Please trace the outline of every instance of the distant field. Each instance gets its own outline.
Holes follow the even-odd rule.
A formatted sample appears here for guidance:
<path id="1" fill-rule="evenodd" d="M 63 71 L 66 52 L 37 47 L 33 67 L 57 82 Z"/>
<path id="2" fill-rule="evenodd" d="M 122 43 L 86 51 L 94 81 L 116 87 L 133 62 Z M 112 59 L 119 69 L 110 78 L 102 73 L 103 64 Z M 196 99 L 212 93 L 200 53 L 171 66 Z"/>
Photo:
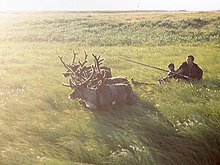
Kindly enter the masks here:
<path id="1" fill-rule="evenodd" d="M 0 164 L 126 164 L 130 164 L 193 165 L 202 164 L 207 165 L 220 163 L 220 72 L 219 58 L 220 48 L 220 12 L 214 12 L 14 12 L 2 13 L 0 15 L 0 126 Z M 65 69 L 57 56 L 63 56 L 65 62 L 70 62 L 73 56 L 72 50 L 78 52 L 77 60 L 82 59 L 85 51 L 89 54 L 88 63 L 93 64 L 91 53 L 102 56 L 105 65 L 110 67 L 114 76 L 123 76 L 156 85 L 132 86 L 137 98 L 137 103 L 133 106 L 120 106 L 110 111 L 93 111 L 85 108 L 76 101 L 71 101 L 66 97 L 71 90 L 62 86 L 62 82 L 69 81 L 61 76 Z M 165 69 L 169 62 L 174 62 L 177 68 L 189 54 L 194 54 L 195 60 L 204 70 L 203 81 L 190 83 L 172 81 L 162 85 L 157 85 L 157 79 L 164 77 L 166 73 L 122 60 L 118 57 L 123 57 Z"/>
<path id="2" fill-rule="evenodd" d="M 169 45 L 173 44 L 200 45 L 206 43 L 214 43 L 219 45 L 220 35 L 219 27 L 220 21 L 219 12 L 200 12 L 196 13 L 182 12 L 131 12 L 133 13 L 125 12 L 113 13 L 109 12 L 105 13 L 96 13 L 56 12 L 48 13 L 43 12 L 39 13 L 8 13 L 7 15 L 4 13 L 0 13 L 1 22 L 2 22 L 0 39 L 3 41 L 42 42 L 69 42 L 82 45 L 99 46 L 131 45 L 141 46 L 139 45 Z"/>

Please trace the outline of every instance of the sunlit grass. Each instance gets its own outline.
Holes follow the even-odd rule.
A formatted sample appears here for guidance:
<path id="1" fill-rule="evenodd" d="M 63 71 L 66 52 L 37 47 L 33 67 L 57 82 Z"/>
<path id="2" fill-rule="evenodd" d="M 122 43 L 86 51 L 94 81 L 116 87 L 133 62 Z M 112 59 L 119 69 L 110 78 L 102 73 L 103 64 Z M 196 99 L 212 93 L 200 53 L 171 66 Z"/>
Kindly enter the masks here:
<path id="1" fill-rule="evenodd" d="M 64 34 L 60 30 L 59 25 L 63 26 L 63 20 L 68 26 L 74 18 L 75 23 L 83 24 L 83 30 L 87 30 L 87 24 L 97 26 L 97 19 L 102 20 L 110 19 L 123 21 L 125 17 L 135 24 L 141 19 L 154 17 L 155 21 L 164 17 L 174 20 L 178 17 L 182 19 L 189 17 L 197 18 L 199 16 L 203 18 L 216 17 L 215 13 L 186 14 L 158 13 L 154 15 L 142 13 L 123 14 L 117 13 L 112 14 L 100 13 L 45 13 L 34 13 L 27 15 L 22 13 L 15 19 L 4 19 L 10 23 L 3 26 L 11 26 L 16 23 L 17 27 L 5 29 L 1 25 L 0 61 L 0 164 L 75 164 L 79 163 L 98 164 L 209 164 L 215 164 L 219 161 L 220 115 L 219 111 L 220 99 L 219 90 L 220 86 L 219 63 L 219 46 L 215 42 L 196 46 L 173 45 L 157 46 L 136 45 L 131 43 L 119 44 L 122 33 L 117 36 L 112 35 L 112 47 L 105 43 L 102 47 L 98 42 L 92 44 L 95 35 L 87 39 L 85 44 L 63 41 L 56 42 L 45 35 L 53 26 L 53 31 L 62 36 L 69 36 L 69 31 Z M 61 76 L 65 69 L 57 56 L 63 56 L 65 62 L 70 62 L 73 55 L 72 50 L 78 52 L 77 60 L 82 59 L 85 51 L 89 54 L 88 65 L 93 63 L 91 54 L 101 55 L 105 60 L 104 64 L 111 68 L 113 76 L 126 76 L 129 80 L 133 78 L 140 81 L 150 83 L 155 85 L 132 86 L 137 98 L 137 103 L 133 106 L 122 105 L 110 111 L 105 112 L 99 111 L 92 111 L 83 107 L 78 101 L 71 101 L 66 98 L 71 89 L 62 86 L 62 82 L 69 81 Z M 176 69 L 185 59 L 188 54 L 194 54 L 195 60 L 204 70 L 204 77 L 201 83 L 190 83 L 173 81 L 157 86 L 157 80 L 168 74 L 153 69 L 128 62 L 118 58 L 123 57 L 165 69 L 169 62 L 175 62 Z M 30 33 L 32 37 L 37 34 L 41 37 L 45 37 L 47 41 L 33 40 L 21 40 L 20 35 L 25 36 Z M 40 22 L 45 27 L 28 32 L 26 30 L 35 26 L 36 22 Z M 4 41 L 8 37 L 5 32 L 16 39 Z M 24 29 L 18 33 L 10 29 Z M 109 23 L 113 27 L 118 25 L 113 22 Z M 27 23 L 23 25 L 21 20 Z M 137 38 L 133 38 L 135 43 Z"/>

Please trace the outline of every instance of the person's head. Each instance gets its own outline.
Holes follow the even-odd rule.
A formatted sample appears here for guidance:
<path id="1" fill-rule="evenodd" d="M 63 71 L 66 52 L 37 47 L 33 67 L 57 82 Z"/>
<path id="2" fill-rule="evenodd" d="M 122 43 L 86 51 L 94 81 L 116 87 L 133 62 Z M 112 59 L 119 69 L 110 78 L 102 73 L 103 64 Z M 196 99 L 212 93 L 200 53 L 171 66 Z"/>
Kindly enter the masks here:
<path id="1" fill-rule="evenodd" d="M 174 63 L 169 63 L 168 66 L 169 70 L 174 70 L 174 66 L 175 68 Z"/>
<path id="2" fill-rule="evenodd" d="M 188 55 L 190 56 L 187 56 L 186 62 L 188 65 L 192 65 L 194 61 L 194 56 L 192 55 Z"/>

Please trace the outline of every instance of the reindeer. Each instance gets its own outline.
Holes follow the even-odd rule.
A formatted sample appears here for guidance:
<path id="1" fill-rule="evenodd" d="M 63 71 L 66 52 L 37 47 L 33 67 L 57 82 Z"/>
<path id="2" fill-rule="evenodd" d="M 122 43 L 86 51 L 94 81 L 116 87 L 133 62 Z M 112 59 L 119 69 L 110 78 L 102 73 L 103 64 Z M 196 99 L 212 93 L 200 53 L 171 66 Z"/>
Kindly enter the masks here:
<path id="1" fill-rule="evenodd" d="M 133 105 L 135 102 L 134 94 L 133 93 L 132 88 L 127 79 L 128 78 L 122 78 L 118 77 L 114 78 L 110 78 L 110 79 L 105 77 L 105 70 L 101 71 L 99 66 L 103 60 L 100 60 L 100 57 L 93 55 L 95 64 L 95 66 L 91 66 L 92 70 L 88 78 L 84 79 L 79 80 L 81 81 L 77 81 L 75 76 L 71 76 L 69 80 L 69 84 L 62 84 L 65 86 L 70 87 L 73 91 L 69 94 L 68 98 L 73 100 L 76 99 L 80 99 L 85 103 L 86 107 L 90 108 L 91 109 L 108 109 L 114 106 L 115 105 L 122 104 L 126 104 Z M 83 74 L 82 70 L 80 74 Z M 82 77 L 84 76 L 79 76 Z"/>
<path id="2" fill-rule="evenodd" d="M 103 83 L 99 84 L 95 87 L 88 87 L 88 84 L 91 79 L 94 75 L 94 71 L 93 69 L 93 74 L 90 75 L 90 78 L 79 84 L 77 84 L 74 81 L 70 80 L 68 85 L 66 85 L 70 87 L 74 90 L 70 93 L 68 98 L 73 100 L 76 99 L 80 99 L 85 103 L 86 107 L 90 108 L 91 109 L 108 109 L 114 106 L 114 105 L 123 104 L 133 105 L 135 102 L 135 100 L 131 85 L 129 84 L 118 83 L 114 84 L 105 84 Z"/>

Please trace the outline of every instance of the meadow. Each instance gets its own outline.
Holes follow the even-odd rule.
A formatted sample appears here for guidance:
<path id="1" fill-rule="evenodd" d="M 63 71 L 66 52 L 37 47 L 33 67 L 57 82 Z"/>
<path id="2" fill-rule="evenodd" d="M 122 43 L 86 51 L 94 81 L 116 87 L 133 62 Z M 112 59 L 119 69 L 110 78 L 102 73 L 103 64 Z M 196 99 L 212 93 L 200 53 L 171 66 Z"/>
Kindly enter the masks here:
<path id="1" fill-rule="evenodd" d="M 184 165 L 214 165 L 220 163 L 220 72 L 220 60 L 219 56 L 220 50 L 220 12 L 214 12 L 81 12 L 58 12 L 0 12 L 0 127 L 0 164 L 6 165 L 10 164 L 43 164 L 47 165 L 76 164 L 128 164 L 135 165 L 139 164 Z M 77 100 L 72 101 L 67 98 L 72 89 L 62 86 L 62 82 L 68 82 L 61 74 L 65 69 L 57 56 L 63 56 L 65 62 L 70 62 L 73 56 L 72 50 L 79 53 L 76 60 L 83 59 L 85 50 L 89 56 L 88 63 L 92 64 L 92 53 L 100 56 L 105 59 L 104 64 L 112 69 L 113 76 L 126 76 L 130 81 L 131 77 L 136 80 L 149 83 L 149 85 L 132 86 L 138 102 L 133 106 L 121 105 L 109 111 L 100 111 L 90 110 L 82 106 Z M 167 74 L 166 73 L 122 60 L 118 57 L 123 57 L 165 69 L 169 62 L 174 62 L 177 68 L 189 54 L 193 54 L 197 64 L 203 68 L 204 74 L 202 82 L 179 82 L 173 81 L 160 85 L 156 81 Z"/>

